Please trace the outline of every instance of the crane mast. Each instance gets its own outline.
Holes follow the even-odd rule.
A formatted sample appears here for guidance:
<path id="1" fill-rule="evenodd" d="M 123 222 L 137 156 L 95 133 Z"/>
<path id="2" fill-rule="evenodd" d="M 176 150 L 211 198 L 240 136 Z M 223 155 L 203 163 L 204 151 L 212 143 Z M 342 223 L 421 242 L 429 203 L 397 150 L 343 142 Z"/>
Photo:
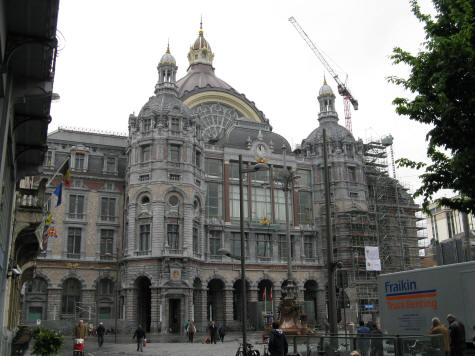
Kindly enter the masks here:
<path id="1" fill-rule="evenodd" d="M 348 130 L 352 132 L 351 116 L 351 112 L 350 103 L 352 104 L 355 110 L 358 110 L 358 101 L 353 97 L 348 88 L 340 79 L 337 74 L 330 65 L 324 56 L 317 47 L 308 36 L 294 17 L 290 17 L 289 20 L 300 35 L 323 65 L 324 67 L 334 79 L 337 84 L 338 93 L 343 97 L 344 103 L 345 125 Z"/>

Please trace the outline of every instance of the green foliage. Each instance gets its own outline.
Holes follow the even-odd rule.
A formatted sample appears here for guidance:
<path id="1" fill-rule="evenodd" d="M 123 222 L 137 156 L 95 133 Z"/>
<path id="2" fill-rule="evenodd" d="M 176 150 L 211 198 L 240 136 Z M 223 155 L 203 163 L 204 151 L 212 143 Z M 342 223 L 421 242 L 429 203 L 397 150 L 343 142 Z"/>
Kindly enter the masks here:
<path id="1" fill-rule="evenodd" d="M 35 355 L 45 356 L 57 354 L 60 350 L 64 342 L 63 337 L 59 334 L 51 330 L 44 328 L 36 328 L 33 332 L 33 337 L 35 341 L 32 354 Z"/>
<path id="2" fill-rule="evenodd" d="M 404 63 L 410 67 L 411 73 L 407 79 L 391 76 L 388 81 L 400 86 L 414 94 L 414 99 L 396 98 L 393 102 L 399 115 L 407 116 L 412 120 L 431 125 L 426 137 L 428 141 L 427 157 L 432 161 L 428 165 L 407 159 L 398 160 L 398 165 L 418 169 L 425 168 L 425 172 L 420 175 L 423 184 L 414 195 L 423 197 L 423 205 L 426 210 L 435 193 L 442 189 L 450 189 L 458 193 L 459 197 L 437 199 L 438 204 L 454 209 L 475 214 L 475 71 L 474 0 L 432 0 L 436 11 L 435 20 L 429 15 L 423 14 L 416 0 L 411 0 L 412 11 L 419 21 L 423 22 L 426 35 L 423 49 L 416 56 L 398 47 L 394 48 L 391 58 L 394 64 Z"/>

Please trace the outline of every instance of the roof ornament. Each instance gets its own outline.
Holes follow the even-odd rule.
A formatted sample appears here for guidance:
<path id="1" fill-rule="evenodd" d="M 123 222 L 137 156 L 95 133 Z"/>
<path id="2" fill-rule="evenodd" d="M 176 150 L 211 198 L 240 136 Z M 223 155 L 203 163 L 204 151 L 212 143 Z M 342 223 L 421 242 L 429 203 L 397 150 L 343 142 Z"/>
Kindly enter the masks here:
<path id="1" fill-rule="evenodd" d="M 322 85 L 327 85 L 325 73 L 324 71 L 324 84 Z"/>
<path id="2" fill-rule="evenodd" d="M 169 39 L 168 40 L 166 53 L 170 54 L 170 52 Z"/>
<path id="3" fill-rule="evenodd" d="M 202 36 L 203 36 L 202 20 L 202 16 L 201 14 L 200 21 L 200 26 L 199 35 Z"/>

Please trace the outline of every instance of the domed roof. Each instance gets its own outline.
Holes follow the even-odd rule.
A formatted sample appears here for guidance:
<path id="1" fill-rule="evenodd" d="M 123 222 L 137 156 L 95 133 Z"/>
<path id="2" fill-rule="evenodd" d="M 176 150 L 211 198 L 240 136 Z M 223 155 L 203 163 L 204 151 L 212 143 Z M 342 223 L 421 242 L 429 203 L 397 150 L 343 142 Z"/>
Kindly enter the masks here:
<path id="1" fill-rule="evenodd" d="M 191 118 L 192 115 L 190 110 L 182 101 L 172 94 L 165 93 L 159 95 L 150 97 L 149 101 L 143 106 L 138 116 L 139 118 L 144 117 L 153 117 L 170 113 L 172 113 L 175 115 L 184 117 Z"/>
<path id="2" fill-rule="evenodd" d="M 170 50 L 169 45 L 168 45 L 166 53 L 164 54 L 160 60 L 159 65 L 165 64 L 169 64 L 176 65 L 176 61 L 174 57 L 170 54 Z"/>
<path id="3" fill-rule="evenodd" d="M 210 51 L 211 51 L 211 48 L 209 44 L 204 37 L 203 33 L 204 33 L 202 28 L 200 25 L 199 35 L 197 39 L 195 41 L 192 47 L 192 49 L 197 50 L 202 49 L 206 49 Z"/>
<path id="4" fill-rule="evenodd" d="M 226 89 L 233 89 L 230 85 L 216 76 L 214 70 L 211 66 L 204 64 L 195 64 L 190 68 L 185 76 L 177 81 L 177 85 L 179 88 L 178 96 L 182 97 L 185 92 L 190 92 L 196 88 L 203 88 L 208 87 Z"/>
<path id="5" fill-rule="evenodd" d="M 326 79 L 324 79 L 324 83 L 321 88 L 320 88 L 318 97 L 326 95 L 330 96 L 334 96 L 334 94 L 330 86 L 327 84 Z"/>
<path id="6" fill-rule="evenodd" d="M 327 130 L 326 131 L 327 139 L 335 139 L 342 140 L 346 142 L 356 142 L 351 132 L 344 127 L 335 122 L 330 121 L 321 123 L 319 127 L 314 130 L 304 141 L 314 143 L 319 142 L 323 142 L 323 129 Z"/>

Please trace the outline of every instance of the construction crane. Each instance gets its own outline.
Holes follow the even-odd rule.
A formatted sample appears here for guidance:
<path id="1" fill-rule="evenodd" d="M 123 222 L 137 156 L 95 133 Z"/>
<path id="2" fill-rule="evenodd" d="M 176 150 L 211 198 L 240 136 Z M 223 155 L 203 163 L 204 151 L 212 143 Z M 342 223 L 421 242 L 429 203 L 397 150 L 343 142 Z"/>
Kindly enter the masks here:
<path id="1" fill-rule="evenodd" d="M 353 97 L 345 83 L 341 81 L 337 74 L 330 65 L 324 56 L 308 36 L 294 17 L 290 17 L 289 20 L 295 28 L 320 61 L 337 83 L 338 93 L 343 96 L 345 119 L 345 125 L 348 130 L 352 133 L 351 112 L 350 103 L 352 104 L 355 110 L 358 110 L 358 101 Z"/>

